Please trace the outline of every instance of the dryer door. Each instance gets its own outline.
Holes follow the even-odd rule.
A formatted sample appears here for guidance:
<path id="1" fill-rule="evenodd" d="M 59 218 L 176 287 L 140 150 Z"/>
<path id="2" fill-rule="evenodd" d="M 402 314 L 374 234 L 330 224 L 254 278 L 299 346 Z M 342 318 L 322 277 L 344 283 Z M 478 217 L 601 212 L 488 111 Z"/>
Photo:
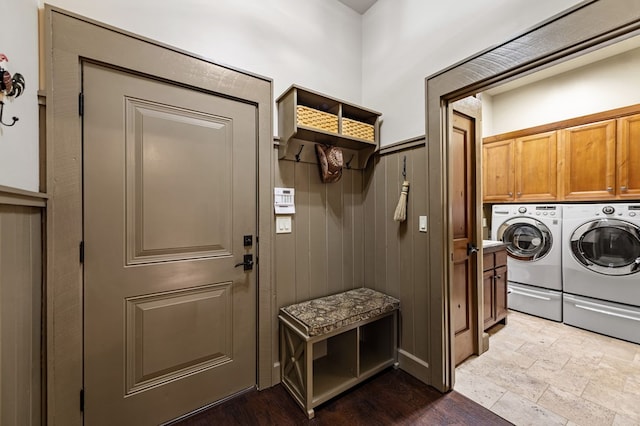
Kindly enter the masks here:
<path id="1" fill-rule="evenodd" d="M 516 259 L 524 261 L 536 261 L 546 256 L 551 249 L 553 241 L 551 232 L 547 226 L 537 219 L 525 217 L 516 217 L 506 220 L 498 229 L 497 238 L 503 242 L 508 244 L 507 251 L 510 256 Z"/>
<path id="2" fill-rule="evenodd" d="M 570 239 L 571 253 L 581 264 L 590 270 L 603 274 L 616 276 L 633 274 L 640 272 L 640 226 L 621 220 L 604 218 L 585 223 L 575 230 Z"/>

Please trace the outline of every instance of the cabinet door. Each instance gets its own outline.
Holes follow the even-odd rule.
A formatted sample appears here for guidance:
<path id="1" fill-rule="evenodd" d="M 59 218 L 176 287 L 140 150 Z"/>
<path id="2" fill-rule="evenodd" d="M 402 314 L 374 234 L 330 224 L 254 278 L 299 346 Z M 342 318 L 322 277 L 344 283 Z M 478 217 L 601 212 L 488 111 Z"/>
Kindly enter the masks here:
<path id="1" fill-rule="evenodd" d="M 520 201 L 551 201 L 557 199 L 557 176 L 558 172 L 557 153 L 557 142 L 556 131 L 517 138 L 515 142 L 515 200 Z"/>
<path id="2" fill-rule="evenodd" d="M 640 114 L 635 115 L 618 119 L 617 160 L 617 186 L 616 190 L 619 198 L 623 199 L 630 198 L 636 199 L 640 198 Z"/>
<path id="3" fill-rule="evenodd" d="M 483 200 L 486 202 L 493 202 L 514 201 L 514 139 L 488 143 L 483 145 Z"/>
<path id="4" fill-rule="evenodd" d="M 507 269 L 506 265 L 495 269 L 494 303 L 495 315 L 495 320 L 499 321 L 504 318 L 507 314 Z"/>
<path id="5" fill-rule="evenodd" d="M 490 270 L 483 273 L 483 314 L 485 329 L 493 324 L 495 318 L 494 303 L 494 270 Z"/>
<path id="6" fill-rule="evenodd" d="M 609 120 L 600 122 L 561 130 L 561 137 L 563 169 L 562 176 L 563 198 L 567 200 L 588 200 L 611 199 L 615 197 L 614 191 L 615 179 L 615 138 L 616 120 Z"/>

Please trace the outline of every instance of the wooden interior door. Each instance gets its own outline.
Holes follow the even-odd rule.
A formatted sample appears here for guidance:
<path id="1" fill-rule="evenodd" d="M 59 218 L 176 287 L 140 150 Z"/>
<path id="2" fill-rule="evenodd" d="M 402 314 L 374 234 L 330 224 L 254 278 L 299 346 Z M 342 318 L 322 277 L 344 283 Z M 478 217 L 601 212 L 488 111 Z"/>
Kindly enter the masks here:
<path id="1" fill-rule="evenodd" d="M 561 135 L 563 170 L 561 176 L 563 180 L 563 199 L 568 200 L 586 200 L 609 199 L 614 198 L 615 188 L 616 125 L 615 119 L 561 130 Z"/>
<path id="2" fill-rule="evenodd" d="M 515 187 L 516 191 L 515 200 L 525 202 L 556 200 L 557 195 L 557 177 L 558 173 L 557 152 L 557 142 L 556 131 L 517 138 L 515 142 Z"/>
<path id="3" fill-rule="evenodd" d="M 83 63 L 84 125 L 83 150 L 84 254 L 84 357 L 85 425 L 138 425 L 163 423 L 256 384 L 256 271 L 234 266 L 254 251 L 253 241 L 244 243 L 244 236 L 256 236 L 256 106 L 110 68 Z"/>
<path id="4" fill-rule="evenodd" d="M 640 114 L 636 114 L 631 116 L 620 118 L 617 124 L 618 129 L 617 148 L 617 189 L 618 197 L 622 199 L 631 199 L 635 200 L 640 199 Z"/>
<path id="5" fill-rule="evenodd" d="M 474 121 L 454 110 L 452 136 L 450 144 L 451 166 L 451 194 L 453 241 L 453 268 L 451 309 L 453 329 L 455 336 L 454 341 L 455 365 L 457 365 L 474 353 L 476 349 L 477 334 L 477 310 L 474 294 L 476 281 L 475 258 L 474 252 L 468 249 L 474 245 L 474 219 L 475 215 L 474 196 L 475 191 L 474 144 L 475 138 Z"/>
<path id="6" fill-rule="evenodd" d="M 502 202 L 513 201 L 515 197 L 514 190 L 514 163 L 515 159 L 514 140 L 509 138 L 509 140 L 499 141 L 483 144 L 483 168 L 482 172 L 483 200 L 486 202 Z"/>

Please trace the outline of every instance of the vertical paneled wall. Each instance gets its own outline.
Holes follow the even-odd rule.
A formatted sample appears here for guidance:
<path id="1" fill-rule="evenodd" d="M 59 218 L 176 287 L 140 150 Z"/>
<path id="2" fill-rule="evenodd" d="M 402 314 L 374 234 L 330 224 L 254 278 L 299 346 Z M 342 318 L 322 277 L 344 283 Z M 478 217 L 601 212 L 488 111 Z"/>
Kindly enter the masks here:
<path id="1" fill-rule="evenodd" d="M 34 425 L 41 424 L 41 341 L 42 259 L 41 255 L 42 223 L 41 209 L 35 207 L 7 205 L 0 202 L 0 422 L 3 426 Z"/>
<path id="2" fill-rule="evenodd" d="M 419 377 L 423 376 L 428 365 L 429 299 L 428 282 L 429 260 L 427 233 L 419 232 L 419 216 L 427 214 L 428 196 L 427 152 L 424 143 L 403 149 L 386 150 L 370 162 L 365 173 L 363 192 L 364 200 L 365 238 L 365 285 L 400 298 L 400 361 L 402 367 Z M 410 184 L 408 197 L 406 221 L 397 223 L 393 218 L 400 197 L 405 159 L 406 157 L 406 178 Z"/>
<path id="3" fill-rule="evenodd" d="M 292 219 L 292 233 L 275 235 L 275 283 L 277 308 L 302 301 L 364 286 L 378 290 L 399 298 L 401 302 L 399 359 L 403 368 L 423 380 L 428 369 L 429 345 L 429 292 L 428 282 L 429 260 L 427 233 L 419 232 L 419 216 L 427 214 L 428 196 L 427 152 L 423 142 L 405 148 L 397 148 L 371 158 L 365 170 L 343 170 L 343 178 L 338 183 L 326 184 L 321 182 L 317 164 L 277 159 L 277 151 L 273 154 L 276 165 L 275 187 L 294 187 L 296 212 Z M 406 222 L 397 222 L 392 219 L 399 200 L 403 178 L 402 173 L 406 157 L 406 178 L 410 183 Z M 277 328 L 277 317 L 273 325 Z"/>
<path id="4" fill-rule="evenodd" d="M 276 169 L 275 187 L 294 187 L 296 212 L 292 217 L 292 233 L 275 235 L 275 284 L 278 308 L 294 303 L 359 287 L 364 285 L 364 238 L 365 233 L 363 215 L 363 171 L 344 169 L 341 181 L 327 184 L 321 182 L 317 164 L 276 159 Z"/>

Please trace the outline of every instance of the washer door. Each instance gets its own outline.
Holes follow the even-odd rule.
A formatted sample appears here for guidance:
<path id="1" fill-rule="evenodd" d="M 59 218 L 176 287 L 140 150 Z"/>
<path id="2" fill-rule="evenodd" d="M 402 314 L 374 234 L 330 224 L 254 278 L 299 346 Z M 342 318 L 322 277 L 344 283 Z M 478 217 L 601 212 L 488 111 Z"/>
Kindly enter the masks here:
<path id="1" fill-rule="evenodd" d="M 503 242 L 508 244 L 507 251 L 510 256 L 516 259 L 524 261 L 536 261 L 544 257 L 551 249 L 553 242 L 551 231 L 545 224 L 535 218 L 517 217 L 506 220 L 498 229 L 497 238 Z"/>
<path id="2" fill-rule="evenodd" d="M 614 219 L 599 219 L 584 224 L 577 228 L 573 233 L 570 240 L 570 248 L 573 255 L 580 263 L 590 270 L 603 274 L 616 276 L 633 274 L 640 272 L 640 227 L 625 221 Z"/>

